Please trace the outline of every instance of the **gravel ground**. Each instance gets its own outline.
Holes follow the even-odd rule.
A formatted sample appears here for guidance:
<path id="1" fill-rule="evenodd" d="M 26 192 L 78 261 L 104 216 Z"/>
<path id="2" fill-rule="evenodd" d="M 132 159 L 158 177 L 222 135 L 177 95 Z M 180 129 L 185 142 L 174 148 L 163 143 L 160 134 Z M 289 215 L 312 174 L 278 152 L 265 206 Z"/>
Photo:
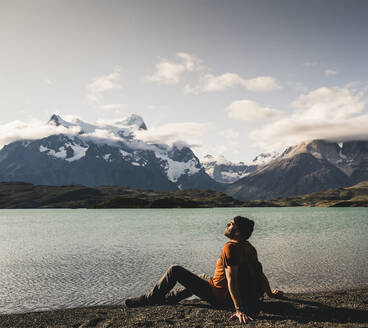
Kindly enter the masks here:
<path id="1" fill-rule="evenodd" d="M 189 300 L 176 305 L 166 306 L 157 306 L 129 309 L 123 306 L 103 306 L 18 314 L 0 315 L 0 327 L 8 328 L 23 327 L 27 328 L 40 327 L 58 328 L 65 327 L 75 328 L 94 327 L 98 328 L 117 327 L 183 327 L 187 328 L 224 327 L 241 327 L 240 323 L 234 320 L 230 322 L 229 318 L 232 313 L 231 309 L 211 309 L 208 304 L 199 300 Z M 368 288 L 346 291 L 322 292 L 310 294 L 286 294 L 283 299 L 265 299 L 261 313 L 247 326 L 251 327 L 340 327 L 363 327 L 368 328 Z"/>

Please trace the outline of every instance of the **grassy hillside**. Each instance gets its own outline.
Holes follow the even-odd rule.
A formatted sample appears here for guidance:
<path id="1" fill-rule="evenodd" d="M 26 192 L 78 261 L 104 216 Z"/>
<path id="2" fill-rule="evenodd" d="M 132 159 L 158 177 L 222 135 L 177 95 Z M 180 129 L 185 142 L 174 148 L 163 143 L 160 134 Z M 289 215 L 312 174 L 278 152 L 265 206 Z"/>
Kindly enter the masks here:
<path id="1" fill-rule="evenodd" d="M 0 208 L 145 208 L 206 207 L 226 207 L 239 206 L 244 203 L 233 199 L 233 198 L 222 193 L 210 190 L 188 190 L 169 192 L 164 192 L 148 190 L 139 190 L 115 186 L 103 186 L 92 188 L 81 185 L 53 186 L 33 185 L 29 183 L 19 182 L 4 182 L 0 184 Z"/>
<path id="2" fill-rule="evenodd" d="M 247 202 L 245 206 L 284 206 L 312 206 L 335 207 L 368 207 L 368 181 L 365 181 L 351 187 L 332 189 L 299 196 L 294 196 L 267 201 L 260 201 L 262 200 Z"/>
<path id="3" fill-rule="evenodd" d="M 39 186 L 21 182 L 8 182 L 0 183 L 0 208 L 195 208 L 218 207 L 235 207 L 239 206 L 254 207 L 270 207 L 299 206 L 352 207 L 361 206 L 368 207 L 368 180 L 351 187 L 334 189 L 298 196 L 294 196 L 272 200 L 258 200 L 247 202 L 238 201 L 229 196 L 222 193 L 210 190 L 187 190 L 168 192 L 148 190 L 139 190 L 115 186 L 103 186 L 92 188 L 81 185 L 55 186 Z"/>

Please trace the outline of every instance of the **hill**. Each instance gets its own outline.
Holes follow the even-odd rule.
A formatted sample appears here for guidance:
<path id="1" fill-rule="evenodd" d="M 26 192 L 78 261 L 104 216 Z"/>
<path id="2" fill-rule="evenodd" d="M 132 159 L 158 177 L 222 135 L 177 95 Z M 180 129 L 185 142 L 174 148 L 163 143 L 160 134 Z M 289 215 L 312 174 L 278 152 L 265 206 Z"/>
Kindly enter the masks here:
<path id="1" fill-rule="evenodd" d="M 312 140 L 314 141 L 305 142 L 287 149 L 278 157 L 263 167 L 228 186 L 225 191 L 229 195 L 239 200 L 248 201 L 260 199 L 267 200 L 298 195 L 308 194 L 330 189 L 343 188 L 351 186 L 368 179 L 368 141 L 351 141 L 340 144 L 323 140 Z"/>
<path id="2" fill-rule="evenodd" d="M 245 206 L 254 207 L 270 207 L 277 206 L 275 207 L 298 206 L 312 206 L 335 207 L 368 207 L 368 181 L 365 181 L 351 187 L 332 189 L 320 192 L 297 196 L 294 196 L 272 200 L 259 200 L 246 202 Z"/>
<path id="3" fill-rule="evenodd" d="M 128 188 L 116 186 L 102 186 L 94 188 L 81 185 L 56 186 L 34 185 L 30 183 L 20 182 L 2 182 L 0 185 L 0 208 L 175 208 L 228 207 L 239 206 L 244 203 L 233 199 L 233 198 L 222 193 L 211 190 L 181 190 L 170 192 L 164 191 L 142 190 Z"/>

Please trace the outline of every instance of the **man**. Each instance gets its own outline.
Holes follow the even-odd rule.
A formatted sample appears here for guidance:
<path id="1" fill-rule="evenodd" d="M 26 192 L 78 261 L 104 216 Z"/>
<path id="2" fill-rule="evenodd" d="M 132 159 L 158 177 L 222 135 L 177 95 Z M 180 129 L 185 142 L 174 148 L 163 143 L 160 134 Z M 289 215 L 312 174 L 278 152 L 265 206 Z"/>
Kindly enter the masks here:
<path id="1" fill-rule="evenodd" d="M 262 270 L 262 267 L 258 260 L 256 249 L 247 241 L 253 231 L 254 225 L 254 221 L 244 217 L 238 216 L 226 225 L 224 234 L 229 240 L 224 246 L 216 265 L 214 276 L 211 278 L 203 274 L 198 276 L 180 266 L 176 265 L 172 265 L 152 290 L 148 293 L 137 298 L 127 299 L 125 303 L 127 307 L 135 307 L 159 304 L 174 304 L 194 294 L 214 306 L 232 304 L 235 308 L 235 312 L 230 318 L 237 317 L 242 324 L 254 319 L 249 315 L 259 313 L 258 300 L 265 293 L 270 297 L 277 297 L 282 295 L 282 292 L 277 290 L 271 291 L 268 281 Z M 178 281 L 184 288 L 172 291 L 173 288 Z"/>

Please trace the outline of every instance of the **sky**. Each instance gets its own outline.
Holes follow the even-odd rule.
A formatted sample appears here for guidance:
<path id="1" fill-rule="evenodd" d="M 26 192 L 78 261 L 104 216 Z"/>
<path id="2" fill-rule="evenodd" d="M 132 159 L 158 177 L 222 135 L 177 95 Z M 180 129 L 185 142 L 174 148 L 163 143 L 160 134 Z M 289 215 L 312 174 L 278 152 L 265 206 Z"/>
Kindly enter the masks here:
<path id="1" fill-rule="evenodd" d="M 54 112 L 64 117 L 77 117 L 88 122 L 112 122 L 133 113 L 142 116 L 148 128 L 145 138 L 154 142 L 170 143 L 178 140 L 186 142 L 200 158 L 207 154 L 224 155 L 228 160 L 249 162 L 261 152 L 282 151 L 285 147 L 310 139 L 324 139 L 334 141 L 368 139 L 368 64 L 368 1 L 346 0 L 274 0 L 270 1 L 164 0 L 128 1 L 62 0 L 0 0 L 0 146 L 20 138 L 36 138 L 51 132 L 44 125 Z"/>

